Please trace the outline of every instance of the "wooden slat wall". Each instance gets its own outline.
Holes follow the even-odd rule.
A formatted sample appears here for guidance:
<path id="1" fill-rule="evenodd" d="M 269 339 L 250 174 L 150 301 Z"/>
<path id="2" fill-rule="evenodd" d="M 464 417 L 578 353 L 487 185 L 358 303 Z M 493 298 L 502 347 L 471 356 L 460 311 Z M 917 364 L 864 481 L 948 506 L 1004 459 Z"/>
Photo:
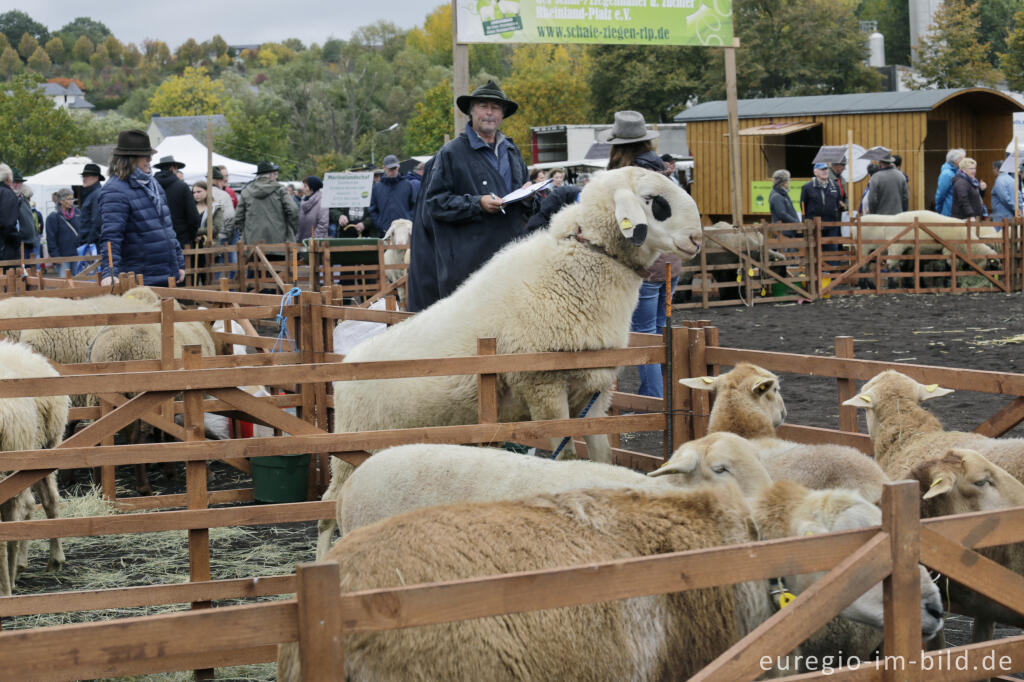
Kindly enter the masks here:
<path id="1" fill-rule="evenodd" d="M 1004 158 L 1004 148 L 1012 136 L 1012 104 L 998 96 L 983 92 L 967 92 L 947 101 L 929 112 L 886 112 L 866 114 L 810 115 L 793 117 L 745 118 L 740 120 L 740 129 L 766 124 L 793 121 L 817 121 L 822 123 L 823 144 L 846 145 L 849 130 L 853 130 L 853 140 L 866 148 L 877 145 L 886 146 L 903 157 L 903 169 L 910 179 L 910 210 L 926 208 L 924 144 L 928 118 L 948 120 L 949 124 L 949 146 L 963 146 L 979 162 L 979 176 L 991 186 L 993 179 L 992 162 Z M 694 161 L 694 197 L 703 215 L 727 216 L 731 213 L 728 150 L 727 121 L 688 121 L 687 134 Z M 750 181 L 769 179 L 775 168 L 768 168 L 761 149 L 762 140 L 771 138 L 741 137 L 743 211 L 749 219 L 758 219 L 765 214 L 750 214 Z M 854 184 L 852 196 L 857 203 L 867 182 L 863 180 Z M 794 177 L 810 177 L 810 169 L 791 169 Z"/>

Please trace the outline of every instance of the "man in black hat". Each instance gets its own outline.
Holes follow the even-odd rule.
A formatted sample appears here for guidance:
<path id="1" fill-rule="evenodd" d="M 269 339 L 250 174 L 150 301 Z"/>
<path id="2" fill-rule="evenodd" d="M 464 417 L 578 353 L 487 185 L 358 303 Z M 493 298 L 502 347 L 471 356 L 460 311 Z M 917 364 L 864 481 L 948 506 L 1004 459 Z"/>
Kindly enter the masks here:
<path id="1" fill-rule="evenodd" d="M 429 238 L 414 226 L 409 281 L 409 310 L 417 311 L 450 294 L 470 275 L 506 244 L 524 234 L 531 202 L 518 202 L 503 207 L 499 198 L 528 182 L 528 170 L 516 145 L 500 131 L 502 121 L 515 113 L 518 107 L 492 80 L 456 100 L 458 108 L 470 117 L 465 131 L 438 151 L 428 178 L 424 179 L 426 212 L 431 216 L 434 246 L 431 252 Z M 431 283 L 436 276 L 436 289 Z"/>
<path id="2" fill-rule="evenodd" d="M 39 232 L 34 212 L 28 199 L 22 191 L 25 180 L 16 168 L 12 170 L 12 182 L 11 187 L 19 199 L 19 242 L 24 245 L 24 254 L 26 258 L 31 258 L 38 247 L 39 241 Z M 23 250 L 18 245 L 18 258 Z"/>
<path id="3" fill-rule="evenodd" d="M 178 177 L 176 171 L 184 168 L 186 164 L 182 162 L 175 160 L 173 156 L 164 156 L 154 166 L 159 170 L 154 177 L 164 189 L 176 236 L 182 248 L 190 248 L 194 243 L 198 234 L 200 219 L 195 200 L 191 190 L 185 182 Z"/>
<path id="4" fill-rule="evenodd" d="M 102 183 L 106 179 L 102 174 L 98 165 L 94 163 L 89 163 L 84 166 L 81 174 L 82 180 L 82 190 L 79 197 L 79 207 L 80 225 L 77 248 L 78 255 L 97 254 L 96 245 L 99 241 L 101 224 L 98 201 Z M 84 266 L 84 262 L 75 264 L 75 275 L 79 272 Z"/>
<path id="5" fill-rule="evenodd" d="M 279 167 L 268 161 L 259 161 L 257 168 L 257 178 L 242 190 L 234 221 L 235 228 L 244 242 L 248 244 L 256 244 L 262 241 L 271 244 L 276 244 L 295 241 L 298 219 L 298 210 L 295 203 L 288 195 L 284 187 L 277 181 Z"/>

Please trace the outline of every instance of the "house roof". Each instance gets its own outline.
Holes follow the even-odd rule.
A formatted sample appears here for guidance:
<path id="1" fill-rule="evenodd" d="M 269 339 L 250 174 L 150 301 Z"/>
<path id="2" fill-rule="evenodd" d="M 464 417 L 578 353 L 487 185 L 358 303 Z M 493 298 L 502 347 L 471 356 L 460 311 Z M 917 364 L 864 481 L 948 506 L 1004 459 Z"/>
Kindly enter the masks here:
<path id="1" fill-rule="evenodd" d="M 998 91 L 986 88 L 955 88 L 951 89 L 864 93 L 738 100 L 738 118 L 765 118 L 791 116 L 856 114 L 894 112 L 930 111 L 953 97 L 971 93 L 985 93 L 1004 99 L 1020 112 L 1024 109 L 1018 101 Z M 720 100 L 699 104 L 675 116 L 673 120 L 677 122 L 724 120 L 728 117 L 726 100 Z"/>
<path id="2" fill-rule="evenodd" d="M 154 116 L 149 123 L 156 126 L 163 138 L 180 135 L 192 135 L 199 140 L 205 139 L 206 133 L 207 121 L 212 120 L 214 128 L 219 128 L 227 125 L 225 115 L 212 115 L 165 117 Z"/>
<path id="3" fill-rule="evenodd" d="M 58 83 L 47 82 L 39 84 L 39 89 L 47 96 L 61 96 L 69 94 L 66 88 Z"/>

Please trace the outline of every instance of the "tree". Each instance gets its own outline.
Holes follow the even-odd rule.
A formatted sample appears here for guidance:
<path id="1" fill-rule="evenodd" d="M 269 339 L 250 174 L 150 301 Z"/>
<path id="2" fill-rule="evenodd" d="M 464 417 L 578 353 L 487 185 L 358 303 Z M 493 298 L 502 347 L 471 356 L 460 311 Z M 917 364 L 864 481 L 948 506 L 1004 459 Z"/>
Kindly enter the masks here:
<path id="1" fill-rule="evenodd" d="M 5 163 L 18 168 L 26 175 L 32 174 L 55 164 L 67 157 L 79 153 L 82 148 L 81 139 L 67 112 L 62 108 L 55 108 L 52 101 L 40 92 L 34 78 L 22 75 L 0 90 L 0 147 L 3 151 Z"/>
<path id="2" fill-rule="evenodd" d="M 1002 74 L 988 62 L 989 43 L 981 40 L 981 24 L 977 4 L 968 4 L 963 0 L 945 0 L 936 13 L 928 32 L 920 38 L 917 53 L 916 65 L 919 75 L 908 82 L 908 86 L 917 89 L 972 87 L 979 85 L 995 86 L 1002 78 Z"/>
<path id="3" fill-rule="evenodd" d="M 453 94 L 450 80 L 446 79 L 427 91 L 421 100 L 414 105 L 414 114 L 409 120 L 405 129 L 404 149 L 407 155 L 433 155 L 443 144 L 445 134 L 450 134 L 454 125 L 452 108 L 453 104 Z"/>
<path id="4" fill-rule="evenodd" d="M 10 45 L 6 37 L 3 33 L 0 33 L 0 54 L 5 49 L 10 46 Z"/>
<path id="5" fill-rule="evenodd" d="M 115 112 L 109 112 L 102 116 L 97 116 L 89 111 L 76 110 L 70 113 L 73 123 L 77 129 L 83 145 L 102 145 L 114 143 L 120 131 L 130 129 L 145 129 L 147 125 L 140 120 L 127 117 Z"/>
<path id="6" fill-rule="evenodd" d="M 205 56 L 201 47 L 193 38 L 189 38 L 179 46 L 178 50 L 175 56 L 178 68 L 183 69 L 188 66 L 198 66 Z"/>
<path id="7" fill-rule="evenodd" d="M 105 45 L 101 44 L 96 49 L 90 58 L 89 63 L 97 73 L 110 66 L 111 62 L 109 54 Z"/>
<path id="8" fill-rule="evenodd" d="M 150 99 L 145 118 L 149 119 L 152 115 L 173 116 L 185 116 L 223 114 L 225 109 L 224 96 L 224 85 L 218 81 L 210 80 L 205 68 L 186 67 L 182 76 L 171 76 L 160 84 Z"/>
<path id="9" fill-rule="evenodd" d="M 41 47 L 37 47 L 33 54 L 28 58 L 27 63 L 28 68 L 40 74 L 45 75 L 51 67 L 51 61 L 46 51 Z"/>
<path id="10" fill-rule="evenodd" d="M 215 34 L 210 41 L 210 47 L 214 52 L 214 57 L 219 57 L 227 53 L 228 47 L 227 43 L 220 34 Z"/>
<path id="11" fill-rule="evenodd" d="M 124 46 L 115 36 L 111 35 L 105 38 L 101 46 L 105 48 L 112 63 L 121 64 L 124 52 Z"/>
<path id="12" fill-rule="evenodd" d="M 331 37 L 329 37 L 325 42 L 321 50 L 321 56 L 324 61 L 328 63 L 337 63 L 341 58 L 342 51 L 345 46 L 344 41 Z"/>
<path id="13" fill-rule="evenodd" d="M 445 3 L 434 9 L 426 18 L 422 28 L 416 27 L 409 31 L 406 36 L 406 45 L 411 48 L 419 50 L 441 64 L 451 64 L 452 56 L 452 36 L 451 32 L 452 22 L 451 3 Z"/>
<path id="14" fill-rule="evenodd" d="M 18 51 L 22 58 L 27 60 L 40 46 L 38 40 L 27 32 L 22 34 L 18 44 Z"/>
<path id="15" fill-rule="evenodd" d="M 72 56 L 76 61 L 87 62 L 90 58 L 95 50 L 94 44 L 87 36 L 82 35 L 75 42 L 72 49 Z"/>
<path id="16" fill-rule="evenodd" d="M 66 53 L 65 46 L 63 42 L 60 38 L 55 36 L 48 41 L 45 45 L 46 51 L 52 63 L 61 64 L 65 61 Z"/>
<path id="17" fill-rule="evenodd" d="M 407 33 L 390 21 L 381 20 L 376 23 L 361 27 L 354 32 L 350 44 L 354 47 L 366 46 L 374 49 L 387 60 L 391 60 L 399 51 L 405 47 Z"/>
<path id="18" fill-rule="evenodd" d="M 219 152 L 233 158 L 257 164 L 260 160 L 272 160 L 280 166 L 286 175 L 295 168 L 289 153 L 289 145 L 284 121 L 276 118 L 272 113 L 262 113 L 255 110 L 249 112 L 240 107 L 234 107 L 227 114 L 228 129 L 216 135 L 215 147 Z"/>
<path id="19" fill-rule="evenodd" d="M 1007 48 L 1007 36 L 1017 25 L 1010 19 L 1024 8 L 1024 0 L 975 0 L 972 4 L 976 5 L 980 20 L 980 35 L 985 37 L 989 42 L 990 47 L 985 56 L 991 65 L 997 63 L 999 57 Z"/>
<path id="20" fill-rule="evenodd" d="M 122 54 L 122 64 L 130 68 L 134 68 L 138 66 L 142 59 L 142 55 L 138 48 L 134 43 L 130 43 Z"/>
<path id="21" fill-rule="evenodd" d="M 65 45 L 74 45 L 80 37 L 87 36 L 93 45 L 100 44 L 111 32 L 107 26 L 101 22 L 92 19 L 88 17 L 77 17 L 59 30 L 58 34 L 62 39 Z"/>
<path id="22" fill-rule="evenodd" d="M 1000 66 L 1006 78 L 1008 87 L 1012 90 L 1019 91 L 1024 89 L 1024 9 L 1016 13 L 1013 18 L 1014 27 L 1007 37 L 1006 41 L 1007 51 L 1000 55 Z"/>
<path id="23" fill-rule="evenodd" d="M 22 62 L 16 51 L 11 47 L 6 47 L 0 55 L 0 76 L 9 77 L 22 71 Z"/>
<path id="24" fill-rule="evenodd" d="M 863 20 L 877 22 L 878 31 L 884 36 L 886 61 L 889 64 L 909 65 L 911 60 L 910 53 L 909 2 L 905 0 L 864 0 L 857 16 Z"/>
<path id="25" fill-rule="evenodd" d="M 590 61 L 584 48 L 576 45 L 524 44 L 516 49 L 512 59 L 512 74 L 504 83 L 506 94 L 521 105 L 515 116 L 504 123 L 502 129 L 505 134 L 517 141 L 524 156 L 529 154 L 530 127 L 562 123 L 571 124 L 589 122 L 591 114 L 591 93 L 588 80 Z"/>
<path id="26" fill-rule="evenodd" d="M 170 50 L 165 42 L 157 40 L 150 40 L 148 39 L 143 42 L 143 49 L 146 60 L 159 69 L 163 69 L 170 65 L 172 58 Z"/>
<path id="27" fill-rule="evenodd" d="M 39 42 L 45 43 L 49 38 L 49 32 L 44 25 L 34 20 L 26 13 L 17 10 L 13 10 L 0 14 L 0 33 L 4 34 L 9 45 L 17 45 L 24 33 L 28 33 Z"/>
<path id="28" fill-rule="evenodd" d="M 708 62 L 708 50 L 704 48 L 676 47 L 656 47 L 633 45 L 594 45 L 587 48 L 593 64 L 588 75 L 589 85 L 593 95 L 594 120 L 611 122 L 615 111 L 626 109 L 641 111 L 650 122 L 666 121 L 683 109 L 689 100 L 701 94 L 703 89 L 700 79 Z"/>

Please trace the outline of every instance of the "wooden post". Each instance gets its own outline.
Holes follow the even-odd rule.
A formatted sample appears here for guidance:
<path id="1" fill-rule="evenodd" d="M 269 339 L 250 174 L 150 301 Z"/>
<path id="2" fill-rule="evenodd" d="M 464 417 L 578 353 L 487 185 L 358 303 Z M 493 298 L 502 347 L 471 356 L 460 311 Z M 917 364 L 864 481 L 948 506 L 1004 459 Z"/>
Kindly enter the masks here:
<path id="1" fill-rule="evenodd" d="M 701 327 L 689 327 L 687 331 L 687 340 L 689 360 L 689 376 L 693 377 L 704 376 L 707 372 L 705 353 L 705 333 Z M 693 413 L 692 417 L 693 433 L 693 438 L 697 439 L 707 435 L 708 415 L 710 410 L 708 392 L 698 390 L 693 392 L 691 401 Z"/>
<path id="2" fill-rule="evenodd" d="M 487 423 L 497 423 L 498 419 L 497 388 L 497 374 L 479 374 L 478 379 L 478 422 L 482 424 Z M 496 338 L 478 338 L 477 355 L 496 355 Z"/>
<path id="3" fill-rule="evenodd" d="M 883 680 L 916 682 L 921 679 L 919 660 L 921 653 L 921 596 L 918 563 L 920 559 L 919 488 L 917 481 L 901 481 L 884 485 L 881 507 L 883 512 L 882 531 L 890 536 L 892 563 L 892 574 L 883 582 L 884 606 L 884 650 L 887 658 L 893 656 L 905 664 L 883 672 Z"/>
<path id="4" fill-rule="evenodd" d="M 679 383 L 679 379 L 689 377 L 689 344 L 687 336 L 687 343 L 674 343 L 673 350 L 672 375 L 669 381 L 669 385 L 665 387 L 666 393 L 672 391 L 673 412 L 667 416 L 673 421 L 672 434 L 673 438 L 672 447 L 673 451 L 692 438 L 692 420 L 689 412 L 693 408 L 692 396 L 695 392 Z"/>
<path id="5" fill-rule="evenodd" d="M 853 170 L 853 130 L 848 128 L 848 137 L 847 144 L 848 148 L 847 155 L 847 163 L 846 165 L 849 176 L 846 189 L 847 195 L 847 201 L 848 219 L 852 218 L 854 214 L 854 194 L 853 189 L 854 185 Z"/>
<path id="6" fill-rule="evenodd" d="M 857 432 L 857 408 L 842 405 L 842 403 L 856 395 L 856 384 L 854 380 L 841 378 L 837 380 L 839 408 L 839 430 L 850 432 Z M 849 359 L 854 357 L 854 339 L 850 336 L 837 336 L 835 340 L 835 357 Z"/>
<path id="7" fill-rule="evenodd" d="M 299 564 L 296 569 L 296 578 L 298 609 L 298 626 L 301 674 L 301 679 L 307 682 L 342 682 L 345 678 L 342 642 L 342 615 L 338 606 L 341 595 L 339 565 L 335 562 Z"/>
<path id="8" fill-rule="evenodd" d="M 115 467 L 112 465 L 105 465 L 100 468 L 100 473 L 102 492 L 104 499 L 111 501 L 116 501 L 116 486 Z M 101 417 L 105 416 L 114 410 L 113 405 L 100 396 L 99 400 Z M 101 445 L 107 446 L 111 446 L 115 444 L 113 434 L 101 441 Z"/>
<path id="9" fill-rule="evenodd" d="M 451 4 L 452 8 L 453 67 L 452 79 L 453 93 L 453 108 L 454 136 L 457 137 L 464 129 L 468 121 L 468 117 L 460 111 L 456 103 L 458 96 L 469 94 L 469 69 L 468 44 L 458 42 L 458 0 L 452 0 Z"/>
<path id="10" fill-rule="evenodd" d="M 314 327 L 312 310 L 314 306 L 319 307 L 318 297 L 316 293 L 307 291 L 300 294 L 298 300 L 300 307 L 299 328 L 300 358 L 301 364 L 311 364 L 316 362 L 313 348 L 315 339 L 320 336 L 318 329 Z M 301 412 L 300 417 L 305 421 L 312 424 L 317 422 L 317 400 L 316 391 L 312 383 L 302 383 L 299 387 L 301 398 Z M 307 499 L 315 499 L 320 478 L 316 465 L 309 467 Z"/>
<path id="11" fill-rule="evenodd" d="M 213 164 L 212 160 L 213 153 L 212 149 L 213 145 L 213 123 L 212 119 L 208 119 L 207 124 L 207 177 L 206 181 L 209 195 L 207 200 L 209 204 L 212 202 L 213 176 L 212 177 Z M 214 239 L 213 212 L 212 207 L 207 210 L 207 245 L 214 245 Z"/>
<path id="12" fill-rule="evenodd" d="M 673 391 L 664 389 L 664 385 L 671 381 L 673 376 L 672 364 L 674 360 L 673 354 L 672 299 L 673 293 L 671 264 L 665 264 L 665 282 L 666 298 L 665 313 L 666 319 L 663 331 L 663 342 L 665 347 L 666 359 L 662 369 L 663 397 L 666 420 L 665 425 L 665 434 L 663 442 L 665 459 L 668 460 L 674 450 L 673 445 L 675 440 L 674 433 L 674 423 L 671 417 L 674 411 Z"/>
<path id="13" fill-rule="evenodd" d="M 736 58 L 735 53 L 740 44 L 739 39 L 734 37 L 732 45 L 724 48 L 729 139 L 730 176 L 732 219 L 734 225 L 739 226 L 742 222 L 742 190 L 741 153 L 739 135 L 737 91 Z"/>

